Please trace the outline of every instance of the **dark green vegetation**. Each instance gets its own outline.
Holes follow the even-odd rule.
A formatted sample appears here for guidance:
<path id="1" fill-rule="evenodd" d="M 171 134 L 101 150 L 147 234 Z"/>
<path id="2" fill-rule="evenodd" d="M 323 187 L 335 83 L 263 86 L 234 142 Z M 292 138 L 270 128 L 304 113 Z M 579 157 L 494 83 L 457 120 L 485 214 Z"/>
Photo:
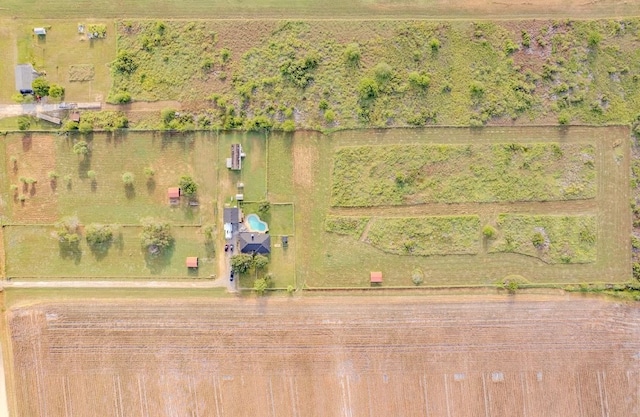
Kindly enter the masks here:
<path id="1" fill-rule="evenodd" d="M 576 143 L 571 144 L 545 143 L 511 144 L 453 145 L 405 145 L 345 147 L 336 151 L 333 173 L 332 202 L 333 206 L 358 207 L 389 205 L 418 204 L 429 202 L 447 202 L 542 201 L 594 198 L 596 191 L 595 149 L 593 145 Z"/>
<path id="2" fill-rule="evenodd" d="M 377 248 L 389 253 L 403 255 L 440 255 L 473 254 L 478 253 L 480 249 L 480 241 L 479 237 L 480 221 L 478 216 L 441 216 L 436 217 L 390 218 L 377 218 L 373 219 L 365 241 Z"/>
<path id="3" fill-rule="evenodd" d="M 490 245 L 489 253 L 510 252 L 523 254 L 539 258 L 548 263 L 588 263 L 596 261 L 596 216 L 557 216 L 549 215 L 541 216 L 506 214 L 500 214 L 497 220 L 497 224 L 499 232 L 495 241 Z"/>
<path id="4" fill-rule="evenodd" d="M 287 22 L 237 22 L 238 29 L 252 35 L 240 44 L 226 22 L 125 21 L 118 23 L 118 54 L 111 68 L 115 78 L 111 96 L 127 91 L 134 100 L 211 100 L 205 105 L 193 105 L 193 126 L 204 128 L 289 129 L 295 127 L 326 129 L 370 126 L 479 125 L 490 123 L 527 123 L 545 121 L 553 123 L 629 123 L 640 111 L 640 19 L 592 21 L 523 21 L 498 23 L 383 21 L 358 22 L 356 30 L 352 22 L 331 21 Z"/>

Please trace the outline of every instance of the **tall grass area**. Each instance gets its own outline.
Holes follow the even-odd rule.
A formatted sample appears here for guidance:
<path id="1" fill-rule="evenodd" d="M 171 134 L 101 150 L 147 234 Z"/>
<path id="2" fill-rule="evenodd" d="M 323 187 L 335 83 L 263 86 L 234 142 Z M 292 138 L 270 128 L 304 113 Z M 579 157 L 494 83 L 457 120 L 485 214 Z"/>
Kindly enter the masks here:
<path id="1" fill-rule="evenodd" d="M 480 223 L 479 216 L 451 216 L 400 218 L 374 218 L 365 241 L 384 252 L 403 255 L 450 255 L 475 254 L 480 251 Z"/>
<path id="2" fill-rule="evenodd" d="M 596 261 L 596 238 L 597 234 L 596 217 L 592 215 L 570 216 L 500 214 L 497 223 L 499 234 L 496 240 L 491 243 L 489 249 L 490 253 L 507 252 L 518 253 L 538 258 L 548 263 L 591 263 Z"/>
<path id="3" fill-rule="evenodd" d="M 596 192 L 595 146 L 588 144 L 532 143 L 528 144 L 499 144 L 461 145 L 400 145 L 344 147 L 337 150 L 334 157 L 332 205 L 346 207 L 415 204 L 431 202 L 447 202 L 542 201 L 593 198 Z"/>
<path id="4" fill-rule="evenodd" d="M 196 109 L 198 126 L 206 128 L 284 129 L 309 128 L 324 130 L 360 127 L 421 126 L 434 124 L 479 126 L 489 123 L 529 123 L 533 122 L 605 124 L 610 123 L 629 123 L 640 111 L 640 19 L 631 18 L 626 20 L 481 22 L 373 21 L 288 21 L 271 26 L 255 23 L 250 45 L 241 37 L 230 38 L 219 22 L 127 21 L 119 23 L 118 57 L 112 66 L 114 81 L 111 94 L 127 91 L 137 100 L 211 99 L 200 111 Z"/>

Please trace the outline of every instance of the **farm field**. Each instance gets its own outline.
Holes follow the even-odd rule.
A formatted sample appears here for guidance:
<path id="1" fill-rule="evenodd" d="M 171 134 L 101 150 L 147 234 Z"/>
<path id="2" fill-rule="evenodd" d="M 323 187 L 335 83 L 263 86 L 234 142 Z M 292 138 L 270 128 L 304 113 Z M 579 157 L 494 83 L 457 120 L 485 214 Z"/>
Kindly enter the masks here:
<path id="1" fill-rule="evenodd" d="M 511 275 L 521 276 L 529 283 L 627 282 L 630 278 L 630 245 L 627 237 L 630 226 L 628 162 L 630 158 L 627 128 L 604 128 L 506 128 L 497 127 L 480 129 L 453 129 L 441 128 L 417 130 L 345 131 L 326 136 L 294 136 L 294 178 L 297 196 L 296 203 L 296 234 L 309 233 L 308 247 L 299 248 L 297 261 L 298 281 L 309 287 L 369 287 L 369 271 L 383 271 L 385 286 L 412 286 L 411 271 L 418 269 L 424 272 L 423 285 L 492 285 Z M 339 207 L 331 198 L 336 180 L 335 167 L 344 150 L 371 149 L 361 169 L 351 169 L 351 178 L 367 178 L 383 158 L 395 158 L 379 150 L 388 148 L 391 143 L 393 147 L 446 149 L 451 145 L 464 150 L 467 144 L 504 149 L 510 143 L 513 148 L 566 149 L 567 160 L 578 157 L 589 149 L 588 161 L 580 161 L 575 167 L 589 170 L 583 185 L 590 192 L 575 200 L 551 201 L 542 194 L 530 201 L 502 202 L 473 197 L 480 194 L 461 194 L 459 203 L 426 202 L 422 204 L 378 205 L 370 207 Z M 441 216 L 479 216 L 472 229 L 460 226 L 439 230 L 426 223 L 431 219 L 447 219 Z M 455 168 L 443 164 L 440 168 L 464 175 L 461 171 L 474 169 L 463 164 Z M 460 242 L 473 249 L 460 252 L 452 249 Z M 428 163 L 422 161 L 413 168 L 427 172 Z M 393 179 L 387 188 L 394 187 L 395 170 L 384 170 Z M 485 225 L 495 231 L 489 238 L 483 231 Z M 519 227 L 516 219 L 527 224 L 530 229 Z M 479 185 L 479 193 L 486 192 L 489 186 Z M 536 233 L 540 233 L 542 240 L 535 243 Z M 517 157 L 529 158 L 525 152 Z M 411 155 L 398 157 L 411 160 Z M 521 159 L 515 169 L 521 169 Z M 367 184 L 364 180 L 353 184 Z M 507 162 L 506 169 L 513 169 Z"/>
<path id="2" fill-rule="evenodd" d="M 167 293 L 155 299 L 76 298 L 58 302 L 37 297 L 14 301 L 3 314 L 8 328 L 4 348 L 8 368 L 9 404 L 15 417 L 117 414 L 132 410 L 145 415 L 172 415 L 178 410 L 190 416 L 235 415 L 312 415 L 322 408 L 327 415 L 433 415 L 478 416 L 573 415 L 578 409 L 584 415 L 630 416 L 639 414 L 640 367 L 636 357 L 640 347 L 639 310 L 632 305 L 590 297 L 545 295 L 490 296 L 408 296 L 400 297 L 308 296 L 301 298 L 239 299 L 177 297 Z"/>

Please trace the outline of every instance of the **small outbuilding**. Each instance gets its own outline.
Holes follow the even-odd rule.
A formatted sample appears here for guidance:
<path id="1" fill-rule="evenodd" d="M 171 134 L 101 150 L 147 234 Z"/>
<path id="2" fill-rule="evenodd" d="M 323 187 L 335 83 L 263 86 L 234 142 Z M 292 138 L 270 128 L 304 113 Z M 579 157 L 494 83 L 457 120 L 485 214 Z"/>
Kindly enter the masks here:
<path id="1" fill-rule="evenodd" d="M 78 112 L 71 112 L 69 116 L 69 120 L 73 121 L 74 122 L 80 122 L 80 113 Z"/>
<path id="2" fill-rule="evenodd" d="M 186 260 L 186 267 L 189 268 L 198 268 L 198 257 L 187 257 Z"/>
<path id="3" fill-rule="evenodd" d="M 181 194 L 181 191 L 179 187 L 169 187 L 168 190 L 167 194 L 168 196 L 169 202 L 171 205 L 175 205 L 179 203 L 180 198 Z"/>
<path id="4" fill-rule="evenodd" d="M 382 272 L 378 271 L 372 271 L 370 274 L 370 283 L 375 284 L 381 284 L 383 280 Z"/>
<path id="5" fill-rule="evenodd" d="M 281 243 L 284 248 L 288 247 L 288 235 L 287 237 L 286 235 L 281 237 Z"/>
<path id="6" fill-rule="evenodd" d="M 45 36 L 46 34 L 46 29 L 41 27 L 37 27 L 33 29 L 35 35 L 41 36 Z"/>

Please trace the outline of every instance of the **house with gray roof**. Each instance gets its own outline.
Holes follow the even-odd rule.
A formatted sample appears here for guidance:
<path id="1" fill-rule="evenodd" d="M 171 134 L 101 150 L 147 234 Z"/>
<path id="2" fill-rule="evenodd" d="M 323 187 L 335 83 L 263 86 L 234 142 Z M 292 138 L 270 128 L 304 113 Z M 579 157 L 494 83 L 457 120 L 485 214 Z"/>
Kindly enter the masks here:
<path id="1" fill-rule="evenodd" d="M 239 245 L 241 253 L 245 253 L 270 254 L 270 235 L 265 233 L 241 232 L 239 235 Z"/>
<path id="2" fill-rule="evenodd" d="M 32 84 L 35 79 L 39 76 L 39 73 L 35 70 L 31 64 L 20 64 L 15 67 L 15 84 L 16 90 L 21 92 L 28 91 L 32 91 Z"/>

